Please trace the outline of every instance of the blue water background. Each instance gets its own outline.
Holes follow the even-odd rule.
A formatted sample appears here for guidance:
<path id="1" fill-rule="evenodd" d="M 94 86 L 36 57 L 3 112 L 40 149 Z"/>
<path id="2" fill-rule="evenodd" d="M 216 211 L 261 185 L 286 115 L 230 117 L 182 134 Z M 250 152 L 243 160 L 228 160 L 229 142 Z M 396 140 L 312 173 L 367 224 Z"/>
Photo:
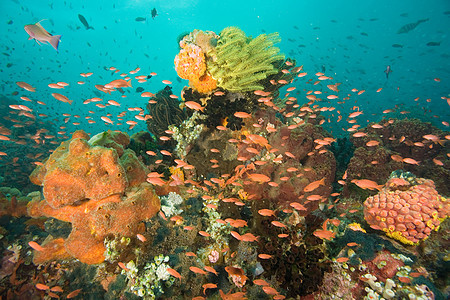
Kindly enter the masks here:
<path id="1" fill-rule="evenodd" d="M 297 89 L 292 95 L 297 96 L 301 104 L 307 102 L 304 91 L 313 90 L 329 91 L 324 84 L 314 86 L 305 83 L 310 79 L 316 80 L 314 73 L 323 71 L 334 79 L 328 83 L 342 82 L 339 95 L 341 99 L 351 93 L 351 100 L 342 105 L 335 100 L 319 103 L 324 106 L 334 106 L 346 117 L 353 106 L 358 106 L 364 113 L 359 122 L 364 127 L 367 119 L 379 121 L 383 116 L 382 111 L 403 103 L 404 109 L 412 112 L 407 117 L 420 116 L 443 128 L 441 121 L 449 121 L 449 107 L 442 96 L 449 96 L 450 68 L 450 41 L 449 37 L 450 19 L 450 1 L 202 1 L 23 1 L 1 0 L 0 5 L 0 58 L 0 93 L 27 105 L 38 113 L 44 113 L 58 125 L 67 126 L 67 134 L 76 129 L 84 129 L 93 134 L 106 129 L 127 129 L 128 125 L 118 126 L 106 124 L 99 118 L 111 112 L 111 119 L 116 123 L 118 114 L 130 107 L 145 107 L 145 100 L 134 89 L 140 86 L 153 93 L 164 88 L 163 79 L 172 81 L 175 94 L 179 95 L 187 80 L 178 81 L 172 60 L 178 51 L 177 38 L 181 33 L 199 29 L 219 32 L 227 26 L 239 26 L 249 35 L 256 36 L 262 33 L 279 32 L 283 42 L 278 45 L 283 53 L 297 60 L 297 65 L 303 65 L 308 76 L 296 80 L 293 84 Z M 98 108 L 92 103 L 83 106 L 83 100 L 94 97 L 94 84 L 105 84 L 138 67 L 142 69 L 136 76 L 154 72 L 158 74 L 142 85 L 133 80 L 133 88 L 126 91 L 127 99 L 115 91 L 111 96 L 102 93 L 104 103 L 111 99 L 121 102 L 121 107 Z M 58 53 L 49 45 L 40 45 L 29 39 L 23 27 L 44 19 L 42 24 L 50 33 L 62 35 Z M 330 124 L 326 124 L 336 137 L 351 125 L 336 122 L 338 112 L 334 111 Z M 430 19 L 407 34 L 396 34 L 401 26 L 426 18 Z M 35 94 L 18 88 L 15 81 L 25 81 L 38 88 Z M 74 100 L 74 104 L 61 103 L 50 95 L 54 92 L 59 92 Z M 63 90 L 51 90 L 47 85 L 60 80 L 71 84 Z M 95 30 L 86 30 L 77 17 L 81 13 Z M 63 113 L 81 116 L 73 117 L 65 125 Z M 89 115 L 98 123 L 89 126 L 84 117 Z M 353 88 L 367 91 L 358 97 L 351 92 Z M 145 123 L 140 121 L 133 131 L 145 130 Z M 158 16 L 153 20 L 149 14 L 152 8 L 157 8 Z M 389 64 L 393 71 L 387 80 L 384 71 Z M 80 76 L 81 72 L 94 72 L 93 76 L 86 79 Z M 134 112 L 128 112 L 123 121 L 134 120 Z M 32 98 L 33 103 L 20 101 L 20 95 Z M 427 42 L 441 42 L 440 46 L 434 47 L 427 46 Z M 115 66 L 121 72 L 115 73 L 104 69 Z M 146 17 L 146 22 L 134 21 L 138 17 Z M 46 106 L 36 104 L 37 99 L 46 102 Z M 404 48 L 394 48 L 392 44 L 401 44 Z M 10 96 L 13 91 L 20 91 L 18 96 Z M 77 85 L 78 80 L 87 81 L 84 85 Z M 77 127 L 71 122 L 82 122 Z M 375 92 L 379 87 L 384 89 L 379 93 Z M 440 78 L 440 83 L 433 79 Z"/>

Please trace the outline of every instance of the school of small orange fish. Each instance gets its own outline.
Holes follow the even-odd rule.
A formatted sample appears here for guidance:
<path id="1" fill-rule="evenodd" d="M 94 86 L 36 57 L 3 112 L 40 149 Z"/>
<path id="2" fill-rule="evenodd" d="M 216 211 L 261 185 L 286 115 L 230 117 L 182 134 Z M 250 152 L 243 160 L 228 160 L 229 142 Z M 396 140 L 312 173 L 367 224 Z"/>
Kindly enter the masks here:
<path id="1" fill-rule="evenodd" d="M 65 118 L 61 122 L 70 123 L 76 127 L 85 125 L 80 121 L 71 118 L 82 119 L 80 115 L 70 115 L 70 105 L 78 105 L 77 101 L 86 105 L 90 115 L 84 117 L 88 124 L 103 122 L 111 129 L 120 129 L 122 124 L 127 124 L 130 131 L 139 124 L 144 125 L 152 117 L 139 107 L 127 107 L 125 93 L 114 99 L 106 99 L 112 97 L 117 90 L 130 88 L 134 85 L 143 84 L 147 81 L 147 75 L 138 75 L 140 68 L 120 74 L 120 78 L 101 84 L 93 84 L 89 79 L 93 72 L 80 73 L 80 80 L 75 83 L 57 82 L 48 83 L 49 88 L 58 92 L 43 93 L 34 99 L 33 94 L 39 92 L 34 86 L 33 82 L 15 82 L 28 94 L 20 96 L 16 104 L 10 105 L 13 120 L 16 116 L 24 116 L 32 120 L 47 116 L 39 112 L 39 106 L 51 105 L 51 101 L 61 101 L 67 105 L 66 110 L 60 114 Z M 286 118 L 302 117 L 308 112 L 313 119 L 315 112 L 331 112 L 331 117 L 321 121 L 320 125 L 326 122 L 339 122 L 346 119 L 350 127 L 346 129 L 354 138 L 367 136 L 366 132 L 358 131 L 361 126 L 356 120 L 365 114 L 356 104 L 350 113 L 338 110 L 335 106 L 323 107 L 318 106 L 322 94 L 329 100 L 337 100 L 337 104 L 352 100 L 357 103 L 357 97 L 369 91 L 354 88 L 343 97 L 339 87 L 340 83 L 331 83 L 326 85 L 331 93 L 318 90 L 303 90 L 309 105 L 301 107 L 297 112 L 286 113 L 280 110 Z M 235 198 L 225 198 L 219 191 L 228 185 L 240 185 L 236 180 L 246 172 L 250 181 L 273 186 L 278 186 L 267 175 L 257 173 L 258 166 L 266 163 L 262 161 L 254 161 L 253 163 L 239 166 L 236 170 L 236 174 L 227 175 L 209 180 L 205 180 L 201 183 L 190 180 L 184 181 L 172 174 L 172 185 L 186 184 L 195 187 L 198 191 L 213 187 L 221 201 L 232 202 L 238 206 L 246 206 L 245 202 Z M 76 84 L 80 85 L 93 85 L 98 90 L 105 94 L 105 98 L 95 97 L 83 100 L 70 99 L 63 91 L 67 86 Z M 48 135 L 38 135 L 29 137 L 31 143 L 37 144 L 46 143 L 58 144 L 70 134 L 65 125 L 60 125 L 58 136 Z M 338 219 L 326 219 L 321 229 L 315 231 L 314 235 L 320 239 L 329 240 L 334 239 L 335 233 L 327 224 L 339 225 Z M 276 299 L 284 299 L 282 295 L 265 281 L 256 278 L 253 283 L 261 286 L 264 292 Z M 90 104 L 102 109 L 112 106 L 125 107 L 124 111 L 114 117 L 111 113 L 100 114 L 89 108 Z M 415 142 L 416 147 L 433 147 L 433 143 L 444 142 L 441 137 L 433 135 L 424 135 L 424 142 Z M 324 81 L 330 82 L 334 79 L 320 72 L 314 74 L 314 77 L 303 83 L 315 86 Z M 351 181 L 361 188 L 373 190 L 381 188 L 376 182 L 365 179 Z M 236 231 L 231 231 L 231 236 L 239 241 L 254 242 L 259 238 L 249 232 L 241 235 Z M 247 221 L 232 218 L 216 221 L 222 224 L 229 224 L 234 228 L 247 227 Z M 43 283 L 37 283 L 36 289 L 47 291 L 50 297 L 63 290 L 58 285 L 51 288 Z M 147 181 L 154 185 L 163 185 L 168 183 L 162 179 L 163 175 L 154 172 L 149 174 Z M 270 94 L 263 91 L 253 92 L 262 97 L 261 102 L 273 108 L 278 109 L 271 100 Z M 209 273 L 217 274 L 213 267 L 199 268 L 191 265 L 190 271 L 200 275 Z M 264 137 L 257 135 L 249 135 L 250 142 L 264 146 L 270 146 Z M 15 141 L 9 137 L 9 128 L 1 127 L 0 132 L 0 140 L 17 142 L 27 146 L 21 141 Z M 230 276 L 245 276 L 242 269 L 230 266 L 224 268 Z M 336 140 L 332 138 L 314 140 L 317 149 L 330 145 Z M 288 88 L 284 96 L 292 103 L 304 101 L 289 94 L 297 89 L 293 86 Z M 393 155 L 392 159 L 408 164 L 421 164 L 412 158 Z M 323 179 L 312 182 L 305 187 L 304 192 L 311 192 L 324 183 Z M 244 297 L 245 293 L 226 294 L 220 289 L 222 299 L 238 299 Z M 192 100 L 183 104 L 189 109 L 203 111 L 204 107 Z M 194 167 L 180 159 L 175 159 L 176 167 L 188 170 Z M 257 212 L 262 216 L 276 216 L 276 211 L 269 209 L 261 209 Z M 12 157 L 5 152 L 0 152 L 3 162 L 8 159 L 17 161 L 18 157 Z M 290 205 L 294 210 L 306 210 L 303 205 L 293 201 Z M 252 116 L 245 112 L 235 112 L 234 117 L 245 119 Z M 168 272 L 181 281 L 183 277 L 175 270 L 169 267 Z M 275 220 L 270 223 L 276 227 L 287 228 L 282 221 Z M 202 286 L 204 294 L 207 289 L 217 288 L 216 284 L 208 283 Z M 310 195 L 307 201 L 325 201 L 318 195 Z M 309 75 L 300 68 L 296 71 L 298 79 Z M 174 216 L 170 220 L 182 225 L 183 216 Z M 167 135 L 159 138 L 163 141 L 169 141 L 173 132 L 168 129 Z M 153 93 L 143 92 L 139 95 L 145 99 L 153 97 Z M 377 146 L 379 142 L 371 139 L 366 145 L 370 147 Z M 258 258 L 271 260 L 271 255 L 260 253 Z M 81 290 L 76 290 L 67 295 L 68 299 L 75 297 Z M 39 251 L 40 247 L 36 242 L 30 242 L 29 246 Z M 208 238 L 210 233 L 198 230 L 199 235 Z M 303 122 L 299 118 L 297 124 L 288 127 L 293 130 Z M 256 154 L 260 152 L 249 146 L 247 151 Z M 142 242 L 146 242 L 146 238 L 138 233 L 137 238 Z M 450 106 L 450 98 L 442 95 L 442 99 Z M 36 155 L 35 165 L 43 164 L 38 159 L 42 155 Z M 161 155 L 172 156 L 169 151 L 161 150 Z M 114 67 L 108 69 L 119 75 L 120 70 Z M 218 168 L 217 161 L 213 159 L 211 168 Z M 392 108 L 382 111 L 387 115 L 396 109 Z M 401 142 L 405 141 L 405 137 L 391 137 Z M 370 125 L 374 128 L 382 128 L 381 124 L 377 123 Z M 277 128 L 267 128 L 268 133 L 276 132 Z M 162 80 L 162 84 L 169 85 L 173 83 L 168 80 Z M 183 226 L 184 230 L 194 230 L 193 226 Z M 17 121 L 14 127 L 27 126 Z M 223 126 L 217 126 L 217 130 L 229 130 Z M 345 176 L 337 182 L 345 185 Z M 345 262 L 349 258 L 338 258 L 338 262 Z M 442 126 L 449 127 L 448 121 L 442 121 Z M 442 165 L 441 161 L 434 159 L 435 165 Z M 208 204 L 208 208 L 217 209 L 216 205 Z M 285 153 L 285 157 L 292 157 L 293 153 Z M 284 213 L 292 213 L 291 209 L 284 209 Z M 191 252 L 186 252 L 186 256 L 196 256 Z M 126 269 L 125 264 L 119 263 L 120 268 Z M 147 155 L 157 155 L 152 151 L 148 151 Z M 280 234 L 278 238 L 286 238 L 286 234 Z M 381 93 L 382 87 L 372 92 Z M 149 74 L 156 78 L 157 73 L 153 72 Z M 221 152 L 216 149 L 211 149 L 210 152 Z M 193 299 L 205 299 L 202 295 Z M 299 108 L 300 104 L 295 104 L 293 108 Z M 204 195 L 202 199 L 208 199 L 209 195 Z M 444 137 L 450 141 L 450 134 Z M 196 193 L 192 188 L 187 192 Z M 151 104 L 154 100 L 144 100 Z M 331 195 L 337 198 L 338 192 Z M 278 82 L 283 85 L 289 82 Z M 161 217 L 165 218 L 164 214 L 160 212 Z M 224 92 L 216 92 L 217 96 Z M 288 170 L 289 173 L 297 170 Z M 333 119 L 336 113 L 337 119 Z M 253 124 L 256 128 L 259 124 Z"/>

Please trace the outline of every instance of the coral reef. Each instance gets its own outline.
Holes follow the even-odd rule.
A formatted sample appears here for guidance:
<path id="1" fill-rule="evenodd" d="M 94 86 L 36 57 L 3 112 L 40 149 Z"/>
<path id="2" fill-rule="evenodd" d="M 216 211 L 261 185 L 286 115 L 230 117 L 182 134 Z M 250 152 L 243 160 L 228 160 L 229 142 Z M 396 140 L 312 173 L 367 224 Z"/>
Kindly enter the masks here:
<path id="1" fill-rule="evenodd" d="M 46 201 L 52 208 L 56 209 L 68 205 L 72 205 L 85 199 L 89 199 L 97 201 L 109 196 L 122 193 L 127 185 L 127 180 L 124 169 L 118 162 L 119 158 L 116 150 L 112 148 L 100 147 L 91 146 L 88 142 L 89 136 L 82 131 L 78 131 L 73 134 L 71 139 L 63 143 L 54 151 L 43 165 L 37 167 L 30 176 L 30 180 L 35 184 L 43 186 L 43 194 Z"/>
<path id="2" fill-rule="evenodd" d="M 264 277 L 269 278 L 274 275 L 281 287 L 286 290 L 286 296 L 291 297 L 304 296 L 317 291 L 322 282 L 325 272 L 331 271 L 329 262 L 325 261 L 325 251 L 322 247 L 322 243 L 320 239 L 311 234 L 320 224 L 315 216 L 308 215 L 304 222 L 293 227 L 288 232 L 270 224 L 269 220 L 263 220 L 259 232 L 261 234 L 258 243 L 258 253 L 268 254 L 272 256 L 269 260 L 258 258 L 264 270 Z M 278 238 L 279 233 L 288 233 L 288 238 L 282 239 Z M 301 237 L 294 232 L 302 232 Z"/>
<path id="3" fill-rule="evenodd" d="M 411 177 L 409 181 L 399 176 L 391 176 L 383 188 L 377 195 L 369 197 L 364 203 L 364 215 L 366 220 L 372 228 L 385 231 L 388 236 L 396 239 L 406 244 L 415 245 L 429 236 L 433 230 L 437 231 L 441 222 L 448 216 L 450 207 L 446 198 L 439 195 L 435 188 L 433 181 L 420 178 Z"/>
<path id="4" fill-rule="evenodd" d="M 187 117 L 186 113 L 179 106 L 179 101 L 171 97 L 172 93 L 171 89 L 168 85 L 167 87 L 160 91 L 153 97 L 149 99 L 149 103 L 147 107 L 148 112 L 151 118 L 147 120 L 147 128 L 159 141 L 159 137 L 163 136 L 170 125 L 180 125 Z"/>
<path id="5" fill-rule="evenodd" d="M 73 134 L 72 139 L 62 143 L 50 156 L 44 165 L 37 168 L 30 177 L 34 183 L 43 185 L 43 191 L 44 199 L 33 199 L 28 205 L 28 214 L 33 217 L 47 216 L 72 223 L 72 230 L 67 240 L 48 238 L 43 245 L 45 251 L 36 251 L 34 260 L 36 264 L 53 259 L 74 257 L 87 264 L 94 264 L 104 262 L 104 240 L 108 235 L 127 236 L 133 236 L 143 230 L 141 222 L 149 219 L 155 215 L 160 207 L 160 200 L 153 190 L 152 186 L 145 181 L 148 170 L 136 157 L 132 150 L 120 147 L 127 147 L 129 140 L 126 134 L 108 132 L 106 137 L 102 133 L 100 139 L 94 138 L 93 143 L 105 145 L 118 145 L 123 152 L 120 159 L 115 148 L 109 148 L 102 146 L 92 146 L 88 141 L 89 136 L 82 131 L 78 131 Z"/>
<path id="6" fill-rule="evenodd" d="M 139 270 L 133 261 L 128 262 L 122 271 L 127 277 L 128 285 L 128 289 L 134 294 L 145 299 L 155 299 L 164 294 L 164 290 L 171 286 L 174 282 L 175 278 L 170 276 L 167 270 L 170 267 L 168 266 L 169 256 L 159 255 L 154 257 L 154 261 L 146 265 L 143 270 Z"/>
<path id="7" fill-rule="evenodd" d="M 337 106 L 319 96 L 329 100 L 341 98 L 326 89 L 337 92 L 340 83 L 328 84 L 333 79 L 322 72 L 308 73 L 292 59 L 284 57 L 274 45 L 279 41 L 278 34 L 263 34 L 253 39 L 236 27 L 227 27 L 218 35 L 211 31 L 195 30 L 179 38 L 179 52 L 174 61 L 176 73 L 191 85 L 182 89 L 180 102 L 169 85 L 154 95 L 147 91 L 140 95 L 148 98 L 148 116 L 141 112 L 136 118 L 147 123 L 148 130 L 135 133 L 131 138 L 126 133 L 108 130 L 91 136 L 78 130 L 60 144 L 47 158 L 36 149 L 27 154 L 36 167 L 29 179 L 39 186 L 24 189 L 0 188 L 0 297 L 8 299 L 75 298 L 91 299 L 294 299 L 444 299 L 442 293 L 447 287 L 448 260 L 449 204 L 444 195 L 448 188 L 448 134 L 414 120 L 385 119 L 361 129 L 356 118 L 365 108 L 357 106 L 349 118 L 351 137 L 336 140 L 325 128 L 334 127 L 333 118 L 338 112 L 340 121 L 351 95 L 340 99 Z M 36 144 L 57 145 L 49 124 L 42 132 L 37 129 L 39 123 L 28 122 L 30 131 L 5 118 L 11 131 L 0 124 L 0 138 L 14 149 L 26 139 L 22 134 L 32 134 Z M 10 148 L 0 154 L 9 172 L 23 162 L 21 157 L 11 158 Z M 417 177 L 399 168 L 424 174 L 434 173 L 436 188 L 431 180 Z M 138 122 L 126 120 L 124 111 L 116 118 L 133 128 Z M 157 74 L 135 76 L 140 84 Z M 17 109 L 13 117 L 28 118 L 26 111 Z M 114 119 L 100 126 L 123 126 Z M 124 98 L 135 94 L 118 88 Z M 107 116 L 112 118 L 116 108 L 111 106 Z M 135 93 L 142 93 L 145 88 L 138 86 Z M 126 78 L 116 81 L 129 85 Z M 120 71 L 111 66 L 112 75 Z M 119 104 L 108 99 L 110 106 Z"/>
<path id="8" fill-rule="evenodd" d="M 264 88 L 259 82 L 271 75 L 278 73 L 278 70 L 274 67 L 273 63 L 277 61 L 284 61 L 284 55 L 279 54 L 279 48 L 272 46 L 280 41 L 278 33 L 266 34 L 262 34 L 255 38 L 247 37 L 243 31 L 236 27 L 227 27 L 220 32 L 215 51 L 213 55 L 214 59 L 208 64 L 208 71 L 217 81 L 218 86 L 230 91 L 239 91 L 243 92 L 248 91 L 260 90 Z"/>
<path id="9" fill-rule="evenodd" d="M 211 76 L 206 74 L 199 78 L 195 78 L 190 81 L 190 83 L 193 87 L 196 90 L 200 93 L 207 93 L 217 88 L 217 81 Z"/>
<path id="10" fill-rule="evenodd" d="M 206 70 L 205 56 L 200 47 L 194 44 L 190 44 L 184 43 L 181 50 L 176 56 L 174 62 L 176 71 L 179 76 L 184 79 L 190 80 L 197 79 L 203 76 Z"/>
<path id="11" fill-rule="evenodd" d="M 258 182 L 249 182 L 244 186 L 244 190 L 256 200 L 266 198 L 285 206 L 294 201 L 298 201 L 306 206 L 309 210 L 301 213 L 306 214 L 316 209 L 321 201 L 312 200 L 308 200 L 309 196 L 314 195 L 319 195 L 320 200 L 328 198 L 331 192 L 331 188 L 330 184 L 334 179 L 334 175 L 336 166 L 333 154 L 329 151 L 315 150 L 315 144 L 314 140 L 325 138 L 325 132 L 319 127 L 310 124 L 306 124 L 290 130 L 286 125 L 281 125 L 277 131 L 268 136 L 268 144 L 273 145 L 273 149 L 267 149 L 253 141 L 249 140 L 238 145 L 238 157 L 243 157 L 251 161 L 260 161 L 267 162 L 255 168 L 255 173 L 262 174 L 269 176 L 274 184 L 267 186 L 263 188 Z M 305 187 L 311 183 L 319 180 L 323 180 L 323 184 L 310 191 L 304 191 Z M 255 155 L 246 150 L 250 147 L 260 150 L 259 154 Z M 261 126 L 267 126 L 270 122 L 265 120 Z"/>
<path id="12" fill-rule="evenodd" d="M 5 187 L 0 187 L 0 217 L 7 215 L 15 217 L 21 217 L 27 215 L 26 208 L 29 198 L 23 195 L 19 190 L 15 188 Z"/>
<path id="13" fill-rule="evenodd" d="M 175 148 L 175 152 L 179 157 L 183 159 L 187 155 L 191 148 L 193 143 L 195 142 L 202 132 L 205 127 L 197 122 L 201 116 L 197 113 L 199 112 L 195 112 L 191 117 L 184 121 L 178 126 L 172 126 L 168 127 L 173 131 L 172 137 L 177 143 Z"/>
<path id="14" fill-rule="evenodd" d="M 181 49 L 174 62 L 176 71 L 181 78 L 189 80 L 190 85 L 200 93 L 208 93 L 219 87 L 229 91 L 244 92 L 265 89 L 261 81 L 279 72 L 277 62 L 284 62 L 284 57 L 274 45 L 280 41 L 278 33 L 262 34 L 255 38 L 247 37 L 243 31 L 236 27 L 227 27 L 220 32 L 219 37 L 213 33 L 196 30 L 183 38 L 179 43 Z"/>
<path id="15" fill-rule="evenodd" d="M 445 154 L 449 152 L 449 143 L 445 143 L 445 133 L 429 123 L 425 123 L 417 119 L 392 119 L 380 121 L 358 131 L 364 133 L 362 137 L 351 137 L 351 141 L 356 148 L 354 155 L 351 159 L 347 169 L 347 181 L 362 178 L 373 180 L 380 184 L 386 181 L 390 173 L 398 169 L 402 169 L 414 173 L 416 176 L 433 180 L 438 191 L 444 195 L 449 195 L 450 177 L 450 158 Z M 351 185 L 346 185 L 342 194 L 348 197 L 357 197 L 359 190 L 353 190 Z M 368 146 L 367 143 L 372 140 L 380 142 L 375 146 Z"/>

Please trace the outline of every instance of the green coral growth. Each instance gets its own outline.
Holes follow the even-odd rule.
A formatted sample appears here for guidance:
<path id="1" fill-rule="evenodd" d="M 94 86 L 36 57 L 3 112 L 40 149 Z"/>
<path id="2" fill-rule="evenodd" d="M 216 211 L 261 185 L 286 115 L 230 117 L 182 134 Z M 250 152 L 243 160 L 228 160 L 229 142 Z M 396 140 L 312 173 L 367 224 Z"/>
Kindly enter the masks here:
<path id="1" fill-rule="evenodd" d="M 208 71 L 217 81 L 218 86 L 231 91 L 251 91 L 264 89 L 263 85 L 258 82 L 278 72 L 273 63 L 280 60 L 284 60 L 284 55 L 279 53 L 279 48 L 272 46 L 282 40 L 279 37 L 278 33 L 262 34 L 255 38 L 247 37 L 243 31 L 236 27 L 228 27 L 222 30 L 216 47 L 213 61 L 208 63 Z"/>

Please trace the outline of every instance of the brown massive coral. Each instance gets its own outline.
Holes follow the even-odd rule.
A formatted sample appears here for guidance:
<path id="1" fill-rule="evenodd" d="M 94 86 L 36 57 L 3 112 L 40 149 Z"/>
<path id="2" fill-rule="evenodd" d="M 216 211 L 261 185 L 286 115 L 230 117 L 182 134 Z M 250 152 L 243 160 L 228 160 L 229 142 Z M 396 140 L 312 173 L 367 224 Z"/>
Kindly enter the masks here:
<path id="1" fill-rule="evenodd" d="M 373 180 L 380 184 L 384 183 L 392 172 L 398 169 L 402 169 L 411 172 L 419 177 L 431 179 L 435 182 L 437 190 L 444 195 L 449 195 L 450 177 L 450 160 L 447 155 L 450 145 L 445 138 L 446 133 L 428 123 L 423 122 L 417 119 L 406 119 L 400 120 L 393 119 L 382 121 L 376 124 L 372 124 L 359 131 L 363 133 L 362 137 L 352 137 L 351 140 L 356 149 L 347 169 L 347 181 L 360 178 Z M 357 194 L 354 190 L 354 186 L 350 184 L 345 187 L 343 192 L 344 196 L 353 196 Z M 371 145 L 368 141 L 377 141 L 377 145 Z"/>

